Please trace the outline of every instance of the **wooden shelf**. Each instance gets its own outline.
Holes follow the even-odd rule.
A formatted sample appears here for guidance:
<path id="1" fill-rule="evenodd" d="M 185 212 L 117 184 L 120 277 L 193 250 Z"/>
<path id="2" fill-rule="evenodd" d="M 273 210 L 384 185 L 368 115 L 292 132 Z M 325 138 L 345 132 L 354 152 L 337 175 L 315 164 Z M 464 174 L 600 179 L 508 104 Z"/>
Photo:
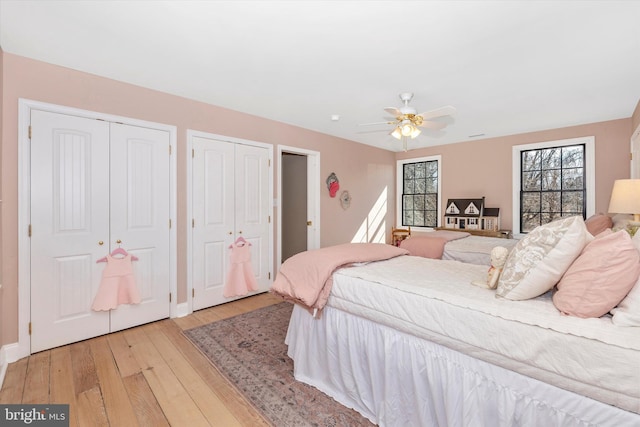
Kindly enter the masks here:
<path id="1" fill-rule="evenodd" d="M 436 230 L 455 231 L 462 232 L 466 232 L 472 235 L 476 235 L 480 236 L 502 238 L 507 238 L 507 239 L 511 238 L 511 230 L 497 230 L 499 231 L 488 230 L 461 229 L 441 227 L 437 227 Z"/>

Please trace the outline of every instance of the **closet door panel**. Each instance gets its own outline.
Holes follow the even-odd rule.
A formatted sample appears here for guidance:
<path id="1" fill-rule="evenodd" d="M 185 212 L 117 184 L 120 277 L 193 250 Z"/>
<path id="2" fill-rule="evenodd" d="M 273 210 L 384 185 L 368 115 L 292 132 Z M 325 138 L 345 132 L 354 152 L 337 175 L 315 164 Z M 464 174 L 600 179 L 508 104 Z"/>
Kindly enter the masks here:
<path id="1" fill-rule="evenodd" d="M 265 291 L 269 288 L 271 281 L 268 276 L 269 270 L 269 226 L 270 204 L 268 187 L 269 177 L 269 153 L 267 149 L 259 147 L 240 144 L 236 144 L 235 162 L 236 166 L 235 180 L 236 198 L 236 236 L 242 236 L 251 243 L 251 251 L 252 268 L 258 282 L 259 290 Z"/>
<path id="2" fill-rule="evenodd" d="M 228 300 L 223 297 L 222 293 L 229 260 L 228 247 L 234 240 L 234 201 L 235 197 L 234 184 L 234 144 L 201 137 L 194 137 L 191 142 L 194 151 L 192 172 L 193 210 L 193 240 L 192 244 L 193 262 L 192 278 L 193 286 L 193 309 L 197 310 L 219 304 Z"/>
<path id="3" fill-rule="evenodd" d="M 170 261 L 169 223 L 170 217 L 170 147 L 169 132 L 121 124 L 111 123 L 110 179 L 111 183 L 110 195 L 111 203 L 110 208 L 111 226 L 110 251 L 120 246 L 140 259 L 133 262 L 136 285 L 142 297 L 142 303 L 134 305 L 121 305 L 111 313 L 111 330 L 115 331 L 168 317 L 170 313 Z"/>
<path id="4" fill-rule="evenodd" d="M 31 351 L 35 352 L 109 332 L 109 312 L 91 312 L 91 305 L 100 281 L 102 268 L 95 262 L 107 251 L 109 235 L 108 159 L 109 147 L 109 125 L 101 121 L 34 110 L 31 117 L 32 134 L 31 145 L 31 318 L 32 327 Z"/>

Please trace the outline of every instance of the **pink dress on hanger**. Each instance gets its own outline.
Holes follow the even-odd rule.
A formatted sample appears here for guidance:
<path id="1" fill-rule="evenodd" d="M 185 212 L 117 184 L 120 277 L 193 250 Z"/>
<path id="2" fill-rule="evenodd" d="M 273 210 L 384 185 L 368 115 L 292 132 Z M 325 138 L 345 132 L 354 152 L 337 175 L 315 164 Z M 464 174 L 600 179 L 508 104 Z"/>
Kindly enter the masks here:
<path id="1" fill-rule="evenodd" d="M 258 290 L 258 285 L 254 274 L 252 270 L 251 259 L 251 245 L 247 242 L 236 242 L 230 246 L 231 251 L 230 258 L 230 264 L 226 279 L 225 285 L 223 292 L 223 297 L 244 296 L 249 292 Z"/>
<path id="2" fill-rule="evenodd" d="M 102 279 L 97 293 L 93 302 L 92 309 L 96 311 L 106 311 L 117 308 L 118 304 L 137 304 L 141 302 L 141 298 L 135 283 L 131 254 L 127 254 L 124 258 L 115 258 L 110 255 L 105 256 L 107 264 L 103 270 Z"/>

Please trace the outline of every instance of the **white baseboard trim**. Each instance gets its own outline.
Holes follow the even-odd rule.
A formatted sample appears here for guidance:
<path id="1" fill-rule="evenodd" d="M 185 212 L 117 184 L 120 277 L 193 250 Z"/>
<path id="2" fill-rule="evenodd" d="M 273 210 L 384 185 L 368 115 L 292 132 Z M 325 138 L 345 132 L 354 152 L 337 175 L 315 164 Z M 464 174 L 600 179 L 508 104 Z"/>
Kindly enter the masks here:
<path id="1" fill-rule="evenodd" d="M 190 314 L 188 304 L 187 302 L 181 304 L 177 304 L 176 311 L 176 317 L 181 318 L 179 317 L 184 317 Z"/>
<path id="2" fill-rule="evenodd" d="M 21 357 L 18 357 L 19 351 L 19 347 L 18 343 L 13 343 L 0 347 L 0 387 L 1 389 L 4 380 L 8 365 L 8 364 L 16 361 Z"/>

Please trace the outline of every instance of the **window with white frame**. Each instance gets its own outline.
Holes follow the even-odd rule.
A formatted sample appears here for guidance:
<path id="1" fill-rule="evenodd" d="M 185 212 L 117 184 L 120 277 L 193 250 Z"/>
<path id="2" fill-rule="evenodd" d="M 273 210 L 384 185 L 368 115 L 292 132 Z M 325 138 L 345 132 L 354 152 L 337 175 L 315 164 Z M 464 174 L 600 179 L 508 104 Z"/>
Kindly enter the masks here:
<path id="1" fill-rule="evenodd" d="M 433 228 L 438 226 L 438 220 L 440 216 L 440 196 L 441 188 L 440 179 L 441 156 L 431 156 L 422 158 L 401 160 L 397 162 L 397 222 L 402 226 Z"/>
<path id="2" fill-rule="evenodd" d="M 595 180 L 594 137 L 579 138 L 515 146 L 513 148 L 513 228 L 515 233 L 526 233 L 538 226 L 566 216 L 580 215 L 584 218 L 593 214 L 595 205 Z"/>

